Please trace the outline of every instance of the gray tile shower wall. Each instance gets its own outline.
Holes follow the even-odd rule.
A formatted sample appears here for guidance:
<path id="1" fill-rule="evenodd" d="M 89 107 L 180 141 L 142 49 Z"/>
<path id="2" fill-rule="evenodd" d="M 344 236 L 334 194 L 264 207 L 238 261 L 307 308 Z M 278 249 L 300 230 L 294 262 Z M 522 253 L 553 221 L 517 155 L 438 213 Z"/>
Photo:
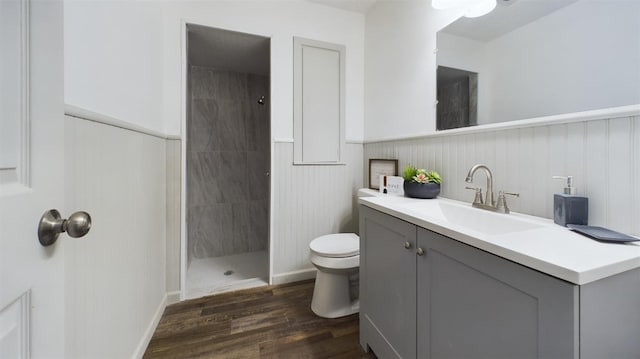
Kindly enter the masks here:
<path id="1" fill-rule="evenodd" d="M 264 105 L 257 103 L 260 96 L 269 97 L 269 76 L 238 73 L 195 66 L 190 66 L 190 116 L 187 121 L 187 225 L 189 258 L 215 257 L 266 249 L 268 244 L 269 181 L 265 174 L 270 165 L 270 136 L 269 101 L 265 101 Z"/>

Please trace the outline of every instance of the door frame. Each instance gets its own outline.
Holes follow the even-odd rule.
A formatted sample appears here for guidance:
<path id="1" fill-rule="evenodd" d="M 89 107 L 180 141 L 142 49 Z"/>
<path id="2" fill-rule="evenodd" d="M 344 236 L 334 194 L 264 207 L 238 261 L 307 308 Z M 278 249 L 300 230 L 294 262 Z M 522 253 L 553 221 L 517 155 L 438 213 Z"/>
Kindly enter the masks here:
<path id="1" fill-rule="evenodd" d="M 261 34 L 194 21 L 189 21 L 182 19 L 180 25 L 181 53 L 180 64 L 181 62 L 180 100 L 181 108 L 180 112 L 181 146 L 181 155 L 180 176 L 181 182 L 180 197 L 180 300 L 187 299 L 186 287 L 187 281 L 188 252 L 187 219 L 187 145 L 187 120 L 189 104 L 187 103 L 188 79 L 188 33 L 187 29 L 188 25 L 203 26 L 221 30 L 237 32 L 269 39 L 270 53 L 270 69 L 269 94 L 268 99 L 270 103 L 274 92 L 271 76 L 273 72 L 273 37 L 269 34 Z M 274 160 L 273 156 L 274 150 L 274 142 L 271 135 L 273 127 L 273 107 L 270 105 L 269 121 L 270 131 L 269 135 L 270 151 L 269 155 L 270 159 L 269 194 L 269 217 L 268 260 L 269 264 L 268 277 L 268 285 L 273 284 L 273 249 L 274 227 L 273 218 L 274 206 L 273 202 L 274 184 L 273 178 Z"/>

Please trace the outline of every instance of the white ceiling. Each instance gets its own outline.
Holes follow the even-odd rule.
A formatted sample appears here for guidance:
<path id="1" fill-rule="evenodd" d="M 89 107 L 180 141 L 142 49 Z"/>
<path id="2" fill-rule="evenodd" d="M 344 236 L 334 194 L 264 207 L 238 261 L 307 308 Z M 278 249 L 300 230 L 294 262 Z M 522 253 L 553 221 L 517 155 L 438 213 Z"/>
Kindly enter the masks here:
<path id="1" fill-rule="evenodd" d="M 446 28 L 445 32 L 481 41 L 489 41 L 515 29 L 549 14 L 579 0 L 497 0 L 497 6 L 491 13 L 477 18 L 470 18 L 462 17 Z M 308 1 L 340 9 L 366 14 L 377 2 L 388 1 L 404 1 L 402 0 L 306 0 Z"/>
<path id="2" fill-rule="evenodd" d="M 237 72 L 265 75 L 270 75 L 270 42 L 268 38 L 231 31 L 190 24 L 188 28 L 188 58 L 191 65 L 208 67 Z"/>
<path id="3" fill-rule="evenodd" d="M 345 10 L 350 11 L 366 14 L 369 10 L 376 2 L 376 0 L 308 0 L 311 2 L 322 4 L 328 6 Z"/>
<path id="4" fill-rule="evenodd" d="M 476 40 L 486 42 L 512 31 L 575 2 L 579 0 L 498 0 L 498 4 L 494 10 L 488 14 L 477 18 L 471 18 L 461 17 L 445 28 L 441 31 L 451 34 Z"/>
<path id="5" fill-rule="evenodd" d="M 270 42 L 267 38 L 231 31 L 190 24 L 188 28 L 188 57 L 190 65 L 208 67 L 243 73 L 270 75 Z M 308 1 L 332 7 L 364 14 L 375 4 L 376 0 L 308 0 Z"/>
<path id="6" fill-rule="evenodd" d="M 188 55 L 190 65 L 209 67 L 244 73 L 270 75 L 270 40 L 263 37 L 197 25 L 188 25 L 189 36 Z M 494 11 L 482 17 L 470 19 L 462 17 L 447 27 L 442 31 L 453 34 L 482 41 L 487 41 L 509 32 L 518 27 L 537 19 L 579 0 L 498 0 L 498 5 Z M 366 13 L 378 0 L 307 0 L 312 2 L 359 13 Z"/>

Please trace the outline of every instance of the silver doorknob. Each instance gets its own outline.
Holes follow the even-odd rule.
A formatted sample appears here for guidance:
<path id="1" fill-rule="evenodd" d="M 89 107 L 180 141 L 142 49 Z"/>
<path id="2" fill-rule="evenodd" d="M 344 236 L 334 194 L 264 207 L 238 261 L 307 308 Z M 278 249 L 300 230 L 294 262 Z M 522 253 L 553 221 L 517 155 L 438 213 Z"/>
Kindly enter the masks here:
<path id="1" fill-rule="evenodd" d="M 55 243 L 60 233 L 66 232 L 70 237 L 77 238 L 86 235 L 90 230 L 92 222 L 89 213 L 83 211 L 75 212 L 67 219 L 63 219 L 57 209 L 52 209 L 45 212 L 41 217 L 38 228 L 38 234 L 39 242 L 44 246 L 49 246 Z"/>
<path id="2" fill-rule="evenodd" d="M 404 248 L 406 249 L 410 249 L 411 245 L 411 243 L 407 241 L 404 243 Z"/>
<path id="3" fill-rule="evenodd" d="M 420 256 L 424 255 L 424 250 L 420 247 L 418 247 L 417 250 L 417 252 L 416 252 L 418 256 Z"/>

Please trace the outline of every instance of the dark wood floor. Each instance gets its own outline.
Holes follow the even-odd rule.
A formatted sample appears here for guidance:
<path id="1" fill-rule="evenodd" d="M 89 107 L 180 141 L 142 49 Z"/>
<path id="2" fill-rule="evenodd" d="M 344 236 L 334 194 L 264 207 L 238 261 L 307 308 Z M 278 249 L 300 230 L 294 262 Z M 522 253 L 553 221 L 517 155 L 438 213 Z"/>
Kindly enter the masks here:
<path id="1" fill-rule="evenodd" d="M 305 281 L 275 286 L 271 286 L 228 293 L 186 301 L 167 306 L 143 358 L 375 358 L 363 351 L 358 343 L 359 329 L 358 314 L 336 319 L 325 319 L 315 316 L 310 308 L 314 281 Z"/>

